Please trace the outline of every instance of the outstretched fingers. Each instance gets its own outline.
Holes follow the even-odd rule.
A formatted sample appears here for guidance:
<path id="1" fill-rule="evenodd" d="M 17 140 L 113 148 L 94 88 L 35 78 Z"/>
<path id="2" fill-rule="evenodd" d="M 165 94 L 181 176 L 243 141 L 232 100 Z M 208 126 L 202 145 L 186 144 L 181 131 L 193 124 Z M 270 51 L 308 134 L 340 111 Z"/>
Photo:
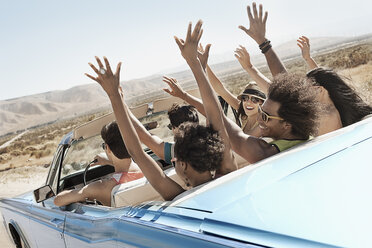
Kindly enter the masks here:
<path id="1" fill-rule="evenodd" d="M 249 35 L 250 35 L 250 31 L 245 27 L 241 25 L 237 27 L 242 30 Z"/>
<path id="2" fill-rule="evenodd" d="M 203 32 L 202 28 L 201 30 L 202 24 L 202 20 L 199 20 L 196 24 L 192 33 L 191 37 L 193 40 L 197 39 L 195 40 L 199 41 Z"/>
<path id="3" fill-rule="evenodd" d="M 198 51 L 199 52 L 203 54 L 204 52 L 204 48 L 202 44 L 200 43 L 199 42 Z"/>
<path id="4" fill-rule="evenodd" d="M 163 76 L 163 82 L 164 82 L 172 89 L 170 90 L 166 88 L 163 88 L 163 90 L 169 94 L 174 96 L 175 91 L 176 85 L 175 87 L 176 81 L 173 81 L 176 79 L 165 77 L 167 76 Z"/>
<path id="5" fill-rule="evenodd" d="M 209 52 L 211 47 L 211 44 L 207 44 L 205 48 L 204 55 L 205 53 L 208 57 L 209 56 Z"/>
<path id="6" fill-rule="evenodd" d="M 119 62 L 116 69 L 115 76 L 119 76 L 120 74 L 121 66 L 122 62 Z"/>
<path id="7" fill-rule="evenodd" d="M 98 79 L 94 77 L 87 73 L 85 73 L 86 76 L 99 83 L 100 83 Z"/>
<path id="8" fill-rule="evenodd" d="M 178 37 L 174 36 L 175 41 L 181 51 L 182 51 L 182 50 L 184 46 L 184 42 L 181 42 L 183 41 L 178 38 Z"/>
<path id="9" fill-rule="evenodd" d="M 164 91 L 169 94 L 172 95 L 172 93 L 169 89 L 163 88 L 163 92 Z"/>
<path id="10" fill-rule="evenodd" d="M 192 35 L 191 30 L 192 32 L 192 22 L 189 22 L 186 36 L 186 42 L 190 40 L 188 39 L 191 39 Z"/>
<path id="11" fill-rule="evenodd" d="M 252 5 L 253 9 L 253 15 L 254 19 L 258 19 L 258 16 L 256 4 L 254 1 Z"/>
<path id="12" fill-rule="evenodd" d="M 196 40 L 198 42 L 198 44 L 201 38 L 203 33 L 203 29 L 201 29 Z"/>
<path id="13" fill-rule="evenodd" d="M 308 41 L 307 43 L 306 40 L 300 37 L 297 41 L 297 45 L 302 49 L 305 47 L 309 47 Z"/>
<path id="14" fill-rule="evenodd" d="M 266 26 L 266 22 L 268 17 L 268 13 L 266 10 L 265 13 L 262 23 L 263 21 L 263 25 L 264 23 Z"/>
<path id="15" fill-rule="evenodd" d="M 300 37 L 303 38 L 306 42 L 309 46 L 310 45 L 309 38 L 305 36 Z"/>
<path id="16" fill-rule="evenodd" d="M 163 76 L 163 82 L 167 82 L 165 83 L 170 84 L 172 82 L 171 78 L 167 77 L 168 76 Z"/>
<path id="17" fill-rule="evenodd" d="M 105 57 L 103 57 L 104 61 L 106 65 L 106 73 L 112 74 L 112 72 L 108 59 Z"/>
<path id="18" fill-rule="evenodd" d="M 262 19 L 263 11 L 263 7 L 261 3 L 259 6 L 259 13 L 258 17 L 261 21 Z"/>
<path id="19" fill-rule="evenodd" d="M 248 4 L 247 8 L 247 12 L 250 23 L 251 22 L 253 21 L 253 18 L 250 6 Z"/>
<path id="20" fill-rule="evenodd" d="M 104 67 L 100 59 L 98 58 L 100 57 L 95 56 L 95 58 L 98 64 L 99 68 L 104 68 Z"/>
<path id="21" fill-rule="evenodd" d="M 237 49 L 240 49 L 244 52 L 248 54 L 248 52 L 244 46 L 240 45 L 238 46 L 241 47 Z"/>
<path id="22" fill-rule="evenodd" d="M 238 55 L 240 59 L 241 58 L 243 57 L 243 52 L 241 50 L 237 49 L 235 51 L 235 56 Z"/>
<path id="23" fill-rule="evenodd" d="M 94 64 L 88 63 L 91 68 L 95 71 L 97 75 L 101 75 L 100 74 L 99 70 L 93 65 Z"/>

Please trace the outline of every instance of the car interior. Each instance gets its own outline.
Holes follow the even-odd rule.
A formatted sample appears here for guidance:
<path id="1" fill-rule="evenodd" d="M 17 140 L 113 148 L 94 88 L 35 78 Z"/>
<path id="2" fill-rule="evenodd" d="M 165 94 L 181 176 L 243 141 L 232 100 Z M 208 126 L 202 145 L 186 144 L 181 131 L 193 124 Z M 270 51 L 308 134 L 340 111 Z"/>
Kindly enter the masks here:
<path id="1" fill-rule="evenodd" d="M 59 176 L 57 193 L 67 189 L 78 189 L 84 187 L 84 180 L 88 183 L 105 178 L 114 172 L 113 166 L 107 165 L 89 166 L 95 156 L 103 152 L 101 145 L 103 141 L 100 135 L 101 127 L 115 119 L 114 113 L 110 113 L 80 126 L 73 131 L 73 136 L 70 145 L 64 154 L 61 171 Z M 158 193 L 144 177 L 127 183 L 115 186 L 112 191 L 111 196 L 111 207 L 131 206 L 150 201 L 163 201 L 162 197 Z M 182 103 L 182 100 L 172 97 L 168 97 L 156 101 L 151 104 L 144 104 L 135 108 L 131 108 L 132 113 L 139 119 L 150 132 L 160 136 L 164 135 L 164 127 L 169 123 L 165 113 L 174 102 Z M 148 148 L 143 145 L 143 148 L 161 167 L 167 175 L 186 189 L 186 185 L 177 175 L 173 167 L 158 157 Z M 235 154 L 239 167 L 242 167 L 248 163 L 237 154 Z M 199 93 L 198 89 L 188 92 L 198 97 Z M 158 116 L 159 122 L 166 119 L 165 124 L 159 124 L 154 117 Z M 148 110 L 150 105 L 151 111 Z M 86 203 L 92 203 L 87 201 Z"/>

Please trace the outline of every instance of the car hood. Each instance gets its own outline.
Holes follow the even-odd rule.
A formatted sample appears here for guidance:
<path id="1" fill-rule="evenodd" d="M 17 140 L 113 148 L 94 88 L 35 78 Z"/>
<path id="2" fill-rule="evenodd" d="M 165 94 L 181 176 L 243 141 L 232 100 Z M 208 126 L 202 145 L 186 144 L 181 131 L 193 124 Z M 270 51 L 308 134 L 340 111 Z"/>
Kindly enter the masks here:
<path id="1" fill-rule="evenodd" d="M 21 194 L 10 198 L 8 197 L 1 198 L 0 200 L 10 200 L 10 199 L 19 201 L 23 201 L 31 203 L 35 203 L 33 192 L 33 190 L 32 190 L 28 192 L 26 192 Z"/>

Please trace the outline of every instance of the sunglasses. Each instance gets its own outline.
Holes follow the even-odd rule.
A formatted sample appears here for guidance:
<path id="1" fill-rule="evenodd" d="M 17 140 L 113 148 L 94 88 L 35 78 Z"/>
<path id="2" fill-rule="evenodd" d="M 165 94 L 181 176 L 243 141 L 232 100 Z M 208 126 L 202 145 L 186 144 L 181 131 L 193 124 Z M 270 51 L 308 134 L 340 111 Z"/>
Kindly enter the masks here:
<path id="1" fill-rule="evenodd" d="M 272 116 L 263 111 L 260 105 L 258 107 L 258 111 L 261 116 L 262 119 L 266 124 L 269 120 L 270 119 L 284 120 L 283 118 L 276 116 Z"/>
<path id="2" fill-rule="evenodd" d="M 102 149 L 105 150 L 106 148 L 106 143 L 104 141 L 101 145 Z"/>
<path id="3" fill-rule="evenodd" d="M 251 100 L 251 102 L 255 104 L 259 103 L 263 103 L 264 99 L 258 97 L 253 95 L 247 95 L 245 94 L 241 96 L 241 101 L 247 101 Z"/>

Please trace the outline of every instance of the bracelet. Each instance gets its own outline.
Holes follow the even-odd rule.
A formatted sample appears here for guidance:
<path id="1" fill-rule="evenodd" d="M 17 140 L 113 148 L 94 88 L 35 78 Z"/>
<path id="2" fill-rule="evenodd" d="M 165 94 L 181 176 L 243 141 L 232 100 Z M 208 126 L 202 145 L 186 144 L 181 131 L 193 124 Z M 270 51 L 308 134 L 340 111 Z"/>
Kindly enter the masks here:
<path id="1" fill-rule="evenodd" d="M 261 49 L 261 52 L 264 54 L 265 53 L 272 47 L 270 43 L 269 45 L 268 45 Z"/>
<path id="2" fill-rule="evenodd" d="M 259 48 L 262 50 L 266 45 L 270 44 L 271 41 L 267 39 L 265 39 L 265 41 L 259 45 Z"/>

